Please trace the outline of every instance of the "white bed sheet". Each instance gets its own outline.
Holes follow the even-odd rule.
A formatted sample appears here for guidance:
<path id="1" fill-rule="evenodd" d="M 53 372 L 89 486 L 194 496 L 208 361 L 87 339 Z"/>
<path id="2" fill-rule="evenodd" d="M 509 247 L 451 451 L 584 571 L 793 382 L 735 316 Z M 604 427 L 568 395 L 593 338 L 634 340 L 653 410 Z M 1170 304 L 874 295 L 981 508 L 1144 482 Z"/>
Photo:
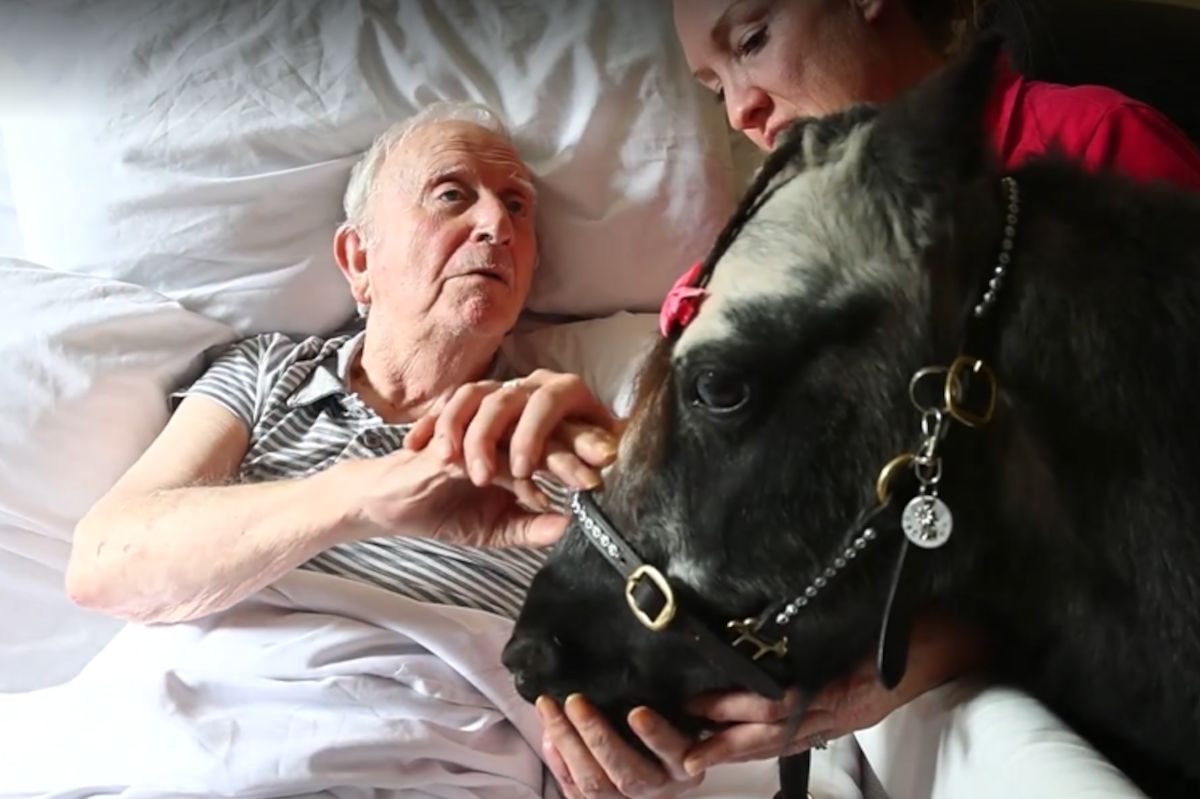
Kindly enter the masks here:
<path id="1" fill-rule="evenodd" d="M 191 624 L 126 627 L 73 681 L 53 688 L 0 697 L 0 796 L 43 797 L 290 796 L 314 794 L 340 797 L 395 796 L 554 796 L 537 755 L 540 727 L 532 708 L 517 696 L 497 657 L 512 623 L 478 611 L 417 603 L 368 586 L 321 574 L 296 571 L 256 597 L 222 614 Z M 694 796 L 716 799 L 770 795 L 777 786 L 773 763 L 764 762 L 715 769 Z M 862 799 L 857 786 L 857 748 L 847 740 L 815 758 L 813 795 L 827 799 Z"/>
<path id="2" fill-rule="evenodd" d="M 30 690 L 64 682 L 75 676 L 88 660 L 104 646 L 121 627 L 119 622 L 81 609 L 68 602 L 63 592 L 61 571 L 16 553 L 0 549 L 0 693 Z"/>

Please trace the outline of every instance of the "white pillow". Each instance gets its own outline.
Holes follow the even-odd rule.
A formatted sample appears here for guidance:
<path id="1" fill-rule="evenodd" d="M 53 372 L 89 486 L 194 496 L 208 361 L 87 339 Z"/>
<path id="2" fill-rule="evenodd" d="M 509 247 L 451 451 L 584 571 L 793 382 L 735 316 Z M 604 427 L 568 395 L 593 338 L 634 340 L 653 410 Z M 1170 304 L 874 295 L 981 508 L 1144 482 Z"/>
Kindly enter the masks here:
<path id="1" fill-rule="evenodd" d="M 182 308 L 179 304 L 144 288 L 95 277 L 55 271 L 18 260 L 0 258 L 0 319 L 5 320 L 0 337 L 0 400 L 0 547 L 61 571 L 69 551 L 69 538 L 76 522 L 134 461 L 163 427 L 168 415 L 167 393 L 198 371 L 206 349 L 234 340 L 235 333 L 223 324 Z"/>
<path id="2" fill-rule="evenodd" d="M 510 335 L 501 346 L 506 362 L 520 373 L 528 373 L 539 367 L 580 375 L 600 400 L 620 417 L 628 416 L 631 410 L 638 376 L 646 355 L 659 337 L 658 314 L 634 314 L 622 312 L 608 317 L 566 324 L 559 324 Z"/>
<path id="3" fill-rule="evenodd" d="M 734 205 L 738 178 L 721 109 L 694 86 L 671 30 L 670 3 L 641 0 L 458 0 L 407 0 L 398 4 L 295 2 L 132 4 L 119 0 L 47 0 L 5 17 L 0 47 L 17 78 L 0 85 L 2 124 L 27 257 L 55 268 L 107 276 L 150 287 L 246 333 L 269 330 L 317 334 L 342 323 L 352 308 L 329 252 L 348 170 L 376 134 L 437 98 L 476 99 L 504 115 L 539 180 L 542 263 L 530 301 L 532 311 L 595 317 L 622 309 L 654 311 L 674 278 L 705 251 Z"/>
<path id="4" fill-rule="evenodd" d="M 229 327 L 188 310 L 148 289 L 91 276 L 54 271 L 16 259 L 0 258 L 0 389 L 0 691 L 24 690 L 53 684 L 71 677 L 119 626 L 117 622 L 72 606 L 65 596 L 62 583 L 73 527 L 95 500 L 108 489 L 157 434 L 168 417 L 167 393 L 199 369 L 205 349 L 233 340 L 235 333 Z"/>
<path id="5" fill-rule="evenodd" d="M 0 257 L 21 257 L 24 253 L 8 170 L 3 139 L 0 135 Z"/>

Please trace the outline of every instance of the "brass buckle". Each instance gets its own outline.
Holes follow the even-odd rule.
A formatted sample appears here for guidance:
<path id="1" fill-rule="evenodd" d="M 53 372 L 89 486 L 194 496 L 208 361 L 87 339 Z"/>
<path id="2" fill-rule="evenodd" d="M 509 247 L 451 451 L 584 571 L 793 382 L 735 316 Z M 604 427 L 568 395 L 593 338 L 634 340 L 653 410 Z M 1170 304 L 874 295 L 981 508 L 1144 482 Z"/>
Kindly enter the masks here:
<path id="1" fill-rule="evenodd" d="M 742 642 L 748 642 L 757 649 L 750 659 L 757 661 L 767 654 L 772 654 L 777 657 L 785 657 L 787 653 L 787 638 L 785 637 L 773 643 L 769 644 L 757 636 L 756 619 L 750 618 L 740 621 L 735 620 L 728 622 L 727 628 L 733 630 L 738 633 L 738 637 L 730 645 L 736 649 Z"/>
<path id="2" fill-rule="evenodd" d="M 643 564 L 633 571 L 628 578 L 625 587 L 625 595 L 628 606 L 641 624 L 652 631 L 658 632 L 666 628 L 674 618 L 677 608 L 676 601 L 669 583 L 659 570 L 647 564 Z M 649 578 L 664 596 L 666 604 L 653 619 L 638 606 L 634 593 L 640 580 L 645 577 Z"/>
<path id="3" fill-rule="evenodd" d="M 891 493 L 891 483 L 902 470 L 909 467 L 914 459 L 914 455 L 910 453 L 904 453 L 894 458 L 885 465 L 878 476 L 876 484 L 876 495 L 880 505 L 886 504 Z"/>
<path id="4" fill-rule="evenodd" d="M 997 382 L 993 372 L 983 361 L 966 355 L 960 355 L 953 362 L 949 368 L 945 382 L 944 395 L 946 410 L 951 417 L 965 425 L 972 428 L 984 426 L 990 422 L 995 411 Z M 965 383 L 962 378 L 967 372 L 972 377 L 982 377 L 986 379 L 987 401 L 982 412 L 977 413 L 967 409 L 962 403 L 967 399 L 963 396 Z"/>

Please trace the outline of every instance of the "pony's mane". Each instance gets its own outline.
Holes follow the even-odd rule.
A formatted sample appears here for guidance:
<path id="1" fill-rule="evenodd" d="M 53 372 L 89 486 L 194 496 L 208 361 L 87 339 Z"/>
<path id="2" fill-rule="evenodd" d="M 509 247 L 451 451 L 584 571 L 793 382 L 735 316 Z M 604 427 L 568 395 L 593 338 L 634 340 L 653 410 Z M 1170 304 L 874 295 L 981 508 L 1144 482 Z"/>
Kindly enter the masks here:
<path id="1" fill-rule="evenodd" d="M 642 421 L 648 418 L 665 420 L 669 408 L 666 404 L 671 373 L 670 364 L 670 342 L 661 338 L 647 357 L 638 377 L 634 400 L 630 415 L 631 446 L 626 461 L 633 470 L 623 470 L 623 490 L 631 492 L 631 507 L 638 507 L 641 490 L 648 485 L 647 476 L 658 471 L 665 457 L 665 423 L 643 426 Z"/>

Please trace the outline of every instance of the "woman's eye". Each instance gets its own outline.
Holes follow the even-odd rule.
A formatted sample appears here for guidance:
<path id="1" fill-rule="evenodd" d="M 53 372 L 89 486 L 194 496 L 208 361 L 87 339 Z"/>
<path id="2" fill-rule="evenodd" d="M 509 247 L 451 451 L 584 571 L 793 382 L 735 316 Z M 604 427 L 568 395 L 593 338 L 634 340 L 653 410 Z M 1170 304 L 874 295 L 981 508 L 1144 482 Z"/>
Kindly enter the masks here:
<path id="1" fill-rule="evenodd" d="M 740 409 L 749 401 L 751 393 L 749 384 L 740 374 L 713 369 L 705 369 L 697 374 L 694 386 L 694 402 L 710 411 L 718 413 L 729 413 Z"/>
<path id="2" fill-rule="evenodd" d="M 509 213 L 519 216 L 524 214 L 528 210 L 528 205 L 524 199 L 516 197 L 513 197 L 506 200 L 506 206 Z"/>
<path id="3" fill-rule="evenodd" d="M 740 40 L 736 48 L 736 54 L 740 57 L 748 56 L 758 52 L 767 43 L 767 28 L 763 26 L 753 30 Z"/>

